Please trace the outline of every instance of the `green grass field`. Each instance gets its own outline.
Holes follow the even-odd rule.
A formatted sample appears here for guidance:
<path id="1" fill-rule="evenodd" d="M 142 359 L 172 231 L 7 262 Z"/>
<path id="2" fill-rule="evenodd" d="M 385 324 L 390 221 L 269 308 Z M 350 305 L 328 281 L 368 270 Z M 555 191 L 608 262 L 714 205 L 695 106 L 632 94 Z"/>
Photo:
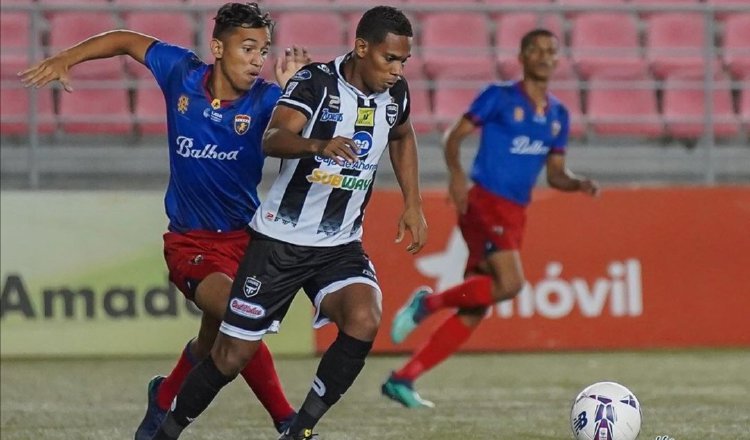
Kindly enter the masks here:
<path id="1" fill-rule="evenodd" d="M 379 384 L 403 357 L 372 357 L 358 381 L 318 426 L 323 440 L 394 440 L 417 439 L 444 440 L 483 439 L 572 439 L 568 423 L 571 400 L 585 385 L 602 380 L 615 380 L 628 386 L 640 399 L 643 409 L 643 426 L 639 440 L 652 440 L 661 435 L 678 440 L 731 440 L 750 439 L 750 350 L 702 350 L 601 353 L 577 353 L 466 355 L 452 358 L 417 383 L 422 395 L 438 404 L 434 410 L 406 410 L 379 394 Z M 130 439 L 145 409 L 145 384 L 154 373 L 164 373 L 172 364 L 170 359 L 153 360 L 65 360 L 3 361 L 1 365 L 1 436 L 3 440 L 43 440 Z M 265 412 L 249 393 L 241 379 L 226 388 L 203 416 L 187 430 L 182 439 L 230 440 L 276 439 L 275 433 Z M 318 359 L 281 358 L 276 363 L 293 404 L 297 405 L 307 392 Z"/>

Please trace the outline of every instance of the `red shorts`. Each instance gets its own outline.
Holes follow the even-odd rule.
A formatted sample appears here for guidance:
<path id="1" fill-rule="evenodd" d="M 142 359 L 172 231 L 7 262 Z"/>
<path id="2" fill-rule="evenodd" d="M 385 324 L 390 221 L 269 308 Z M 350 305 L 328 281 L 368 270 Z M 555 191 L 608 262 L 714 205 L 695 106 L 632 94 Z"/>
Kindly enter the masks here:
<path id="1" fill-rule="evenodd" d="M 169 272 L 169 278 L 188 299 L 193 300 L 197 286 L 204 278 L 213 273 L 223 273 L 234 279 L 240 262 L 248 245 L 250 236 L 243 230 L 223 233 L 199 230 L 186 233 L 168 232 L 164 234 L 164 254 Z"/>
<path id="2" fill-rule="evenodd" d="M 520 250 L 526 219 L 526 211 L 525 206 L 515 203 L 475 185 L 469 190 L 467 212 L 459 217 L 459 225 L 463 236 L 468 246 L 469 254 L 465 272 L 476 272 L 479 264 L 490 253 L 501 250 Z"/>

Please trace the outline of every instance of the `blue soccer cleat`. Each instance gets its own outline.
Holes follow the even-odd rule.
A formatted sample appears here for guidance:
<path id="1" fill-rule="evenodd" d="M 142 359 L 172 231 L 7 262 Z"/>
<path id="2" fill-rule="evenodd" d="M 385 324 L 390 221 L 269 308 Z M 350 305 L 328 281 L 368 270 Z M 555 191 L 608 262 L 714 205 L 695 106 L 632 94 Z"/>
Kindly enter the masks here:
<path id="1" fill-rule="evenodd" d="M 150 381 L 148 385 L 148 404 L 146 413 L 135 434 L 135 440 L 151 440 L 156 433 L 168 411 L 160 409 L 156 401 L 156 398 L 159 387 L 165 378 L 164 376 L 155 376 Z"/>
<path id="2" fill-rule="evenodd" d="M 424 399 L 413 389 L 413 384 L 410 382 L 396 379 L 392 376 L 382 385 L 381 390 L 383 395 L 399 403 L 408 408 L 434 408 L 434 403 Z"/>
<path id="3" fill-rule="evenodd" d="M 406 338 L 428 314 L 424 308 L 423 301 L 424 297 L 432 293 L 432 289 L 426 286 L 421 286 L 413 292 L 409 300 L 395 315 L 391 325 L 391 338 L 394 343 L 398 344 L 404 341 Z"/>

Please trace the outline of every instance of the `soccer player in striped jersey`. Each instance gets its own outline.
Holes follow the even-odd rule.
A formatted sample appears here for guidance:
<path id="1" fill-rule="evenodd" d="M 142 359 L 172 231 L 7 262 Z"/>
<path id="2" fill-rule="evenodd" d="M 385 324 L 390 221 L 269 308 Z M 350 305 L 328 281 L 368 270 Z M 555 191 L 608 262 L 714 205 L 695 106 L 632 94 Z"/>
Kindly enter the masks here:
<path id="1" fill-rule="evenodd" d="M 93 59 L 127 55 L 142 63 L 152 72 L 164 95 L 167 109 L 170 173 L 165 203 L 169 224 L 164 240 L 164 252 L 171 281 L 204 312 L 198 336 L 187 344 L 173 370 L 167 377 L 157 376 L 149 383 L 147 412 L 135 435 L 136 440 L 150 439 L 156 431 L 173 399 L 192 366 L 207 356 L 217 334 L 228 300 L 233 278 L 249 238 L 245 228 L 259 204 L 256 188 L 261 178 L 264 156 L 261 146 L 261 138 L 281 91 L 278 85 L 266 81 L 259 76 L 269 52 L 273 22 L 255 3 L 227 3 L 217 11 L 210 48 L 216 63 L 206 65 L 193 52 L 136 32 L 117 30 L 94 36 L 22 72 L 22 79 L 27 85 L 40 87 L 54 80 L 60 81 L 67 92 L 72 90 L 68 78 L 68 70 L 77 64 Z M 241 366 L 241 374 L 270 414 L 279 432 L 295 413 L 284 394 L 268 348 L 261 344 L 254 356 Z M 306 53 L 296 47 L 276 64 L 276 78 L 283 86 L 297 69 L 309 61 Z"/>
<path id="2" fill-rule="evenodd" d="M 332 321 L 338 326 L 338 336 L 321 359 L 310 390 L 290 427 L 281 435 L 280 440 L 314 439 L 313 429 L 326 412 L 340 399 L 361 372 L 380 323 L 381 293 L 375 270 L 361 244 L 362 223 L 381 155 L 387 148 L 404 197 L 404 210 L 398 222 L 397 242 L 409 232 L 412 240 L 405 250 L 414 254 L 423 247 L 427 235 L 419 191 L 416 138 L 409 118 L 410 98 L 403 70 L 411 49 L 412 26 L 401 10 L 381 5 L 367 11 L 358 24 L 353 51 L 330 62 L 309 64 L 290 79 L 265 132 L 263 146 L 269 155 L 283 158 L 280 173 L 250 224 L 252 238 L 232 288 L 232 296 L 211 355 L 192 370 L 154 440 L 176 439 L 189 423 L 201 414 L 223 387 L 234 379 L 246 361 L 256 352 L 265 334 L 277 331 L 295 294 L 302 288 L 316 308 L 315 328 Z"/>
<path id="3" fill-rule="evenodd" d="M 469 249 L 464 283 L 434 295 L 429 288 L 419 288 L 397 313 L 392 323 L 391 339 L 399 344 L 422 322 L 435 311 L 446 308 L 456 309 L 401 368 L 394 372 L 382 386 L 383 394 L 409 408 L 433 406 L 432 402 L 423 399 L 413 388 L 414 381 L 460 348 L 481 322 L 490 306 L 497 302 L 512 298 L 520 292 L 525 282 L 520 255 L 527 206 L 530 201 L 532 189 L 542 168 L 546 166 L 546 177 L 550 186 L 562 191 L 578 191 L 591 195 L 598 194 L 598 183 L 573 174 L 566 168 L 565 157 L 569 125 L 567 109 L 548 90 L 548 84 L 557 62 L 558 40 L 550 31 L 538 29 L 526 34 L 521 40 L 519 60 L 523 67 L 524 77 L 521 81 L 490 85 L 480 93 L 468 110 L 447 132 L 445 138 L 445 157 L 450 176 L 449 193 L 457 211 L 461 231 Z M 471 173 L 474 184 L 470 190 L 459 157 L 460 144 L 477 127 L 481 127 L 481 140 Z"/>

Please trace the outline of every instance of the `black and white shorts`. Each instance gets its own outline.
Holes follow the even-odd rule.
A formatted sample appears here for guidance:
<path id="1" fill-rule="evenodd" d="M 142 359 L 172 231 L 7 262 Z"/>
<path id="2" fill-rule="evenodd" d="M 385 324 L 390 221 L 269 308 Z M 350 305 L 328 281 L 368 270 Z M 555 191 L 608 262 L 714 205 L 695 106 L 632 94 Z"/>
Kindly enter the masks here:
<path id="1" fill-rule="evenodd" d="M 359 241 L 330 247 L 300 246 L 276 240 L 253 231 L 252 236 L 234 281 L 229 301 L 220 330 L 223 333 L 243 340 L 260 340 L 264 334 L 278 332 L 279 326 L 287 312 L 296 293 L 302 288 L 316 309 L 313 325 L 317 329 L 331 321 L 320 312 L 320 305 L 325 296 L 352 284 L 359 283 L 371 285 L 378 293 L 378 301 L 382 301 L 382 295 L 376 276 L 374 267 Z"/>

